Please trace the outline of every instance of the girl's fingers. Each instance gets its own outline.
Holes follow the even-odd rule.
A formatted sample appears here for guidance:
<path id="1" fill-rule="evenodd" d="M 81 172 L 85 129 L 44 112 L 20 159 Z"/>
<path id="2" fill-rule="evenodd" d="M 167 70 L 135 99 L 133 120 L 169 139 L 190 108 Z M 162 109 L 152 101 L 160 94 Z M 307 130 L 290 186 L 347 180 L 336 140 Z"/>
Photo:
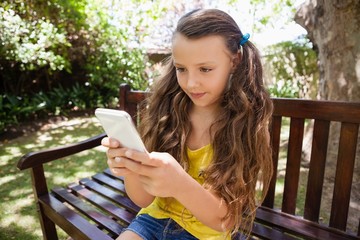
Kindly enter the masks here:
<path id="1" fill-rule="evenodd" d="M 126 157 L 120 157 L 122 158 L 116 157 L 115 156 L 114 160 L 110 160 L 111 162 L 109 165 L 113 167 L 117 167 L 124 168 L 128 170 L 133 173 L 140 175 L 148 175 L 154 167 L 143 164 L 140 162 L 133 159 L 130 159 Z"/>
<path id="2" fill-rule="evenodd" d="M 158 159 L 152 158 L 150 158 L 150 154 L 148 153 L 141 152 L 128 149 L 124 152 L 124 154 L 125 156 L 130 159 L 148 166 L 158 166 L 159 164 L 159 163 Z"/>
<path id="3" fill-rule="evenodd" d="M 124 168 L 110 168 L 110 169 L 113 174 L 113 175 L 118 176 L 125 176 L 133 173 L 128 169 Z"/>
<path id="4" fill-rule="evenodd" d="M 121 158 L 117 157 L 115 158 L 108 158 L 107 163 L 110 168 L 117 167 L 125 167 L 121 165 L 124 165 L 120 163 L 122 163 Z M 119 159 L 121 160 L 118 160 Z"/>
<path id="5" fill-rule="evenodd" d="M 106 137 L 102 139 L 101 143 L 103 146 L 108 148 L 106 152 L 107 158 L 107 163 L 112 173 L 116 176 L 125 176 L 130 174 L 134 174 L 134 169 L 138 169 L 137 165 L 142 163 L 136 162 L 131 159 L 128 159 L 125 155 L 125 153 L 128 149 L 120 147 L 120 143 L 115 139 L 109 138 L 110 137 Z M 146 154 L 143 156 L 147 156 Z M 132 151 L 135 152 L 137 151 Z"/>
<path id="6" fill-rule="evenodd" d="M 106 154 L 108 158 L 123 157 L 125 153 L 126 149 L 124 148 L 109 148 L 106 152 Z"/>
<path id="7" fill-rule="evenodd" d="M 131 173 L 142 174 L 140 173 L 149 169 L 145 168 L 152 168 L 151 166 L 142 164 L 142 162 L 149 163 L 149 153 L 139 152 L 134 150 L 130 150 L 126 148 L 116 147 L 118 148 L 110 148 L 106 151 L 107 159 L 108 159 L 107 163 L 109 167 L 113 174 L 119 176 L 123 176 Z M 109 144 L 111 140 L 108 138 L 103 140 L 102 144 Z"/>
<path id="8" fill-rule="evenodd" d="M 101 145 L 105 146 L 106 147 L 110 146 L 109 145 L 109 138 L 108 137 L 104 137 L 101 141 Z"/>
<path id="9" fill-rule="evenodd" d="M 103 147 L 114 148 L 118 148 L 120 147 L 120 143 L 115 139 L 107 137 L 104 137 L 101 142 L 101 145 L 105 146 Z"/>
<path id="10" fill-rule="evenodd" d="M 125 166 L 126 161 L 132 161 L 123 157 L 114 157 L 116 158 L 108 159 L 107 163 L 112 173 L 116 176 L 125 176 L 129 174 L 132 174 L 133 172 Z"/>

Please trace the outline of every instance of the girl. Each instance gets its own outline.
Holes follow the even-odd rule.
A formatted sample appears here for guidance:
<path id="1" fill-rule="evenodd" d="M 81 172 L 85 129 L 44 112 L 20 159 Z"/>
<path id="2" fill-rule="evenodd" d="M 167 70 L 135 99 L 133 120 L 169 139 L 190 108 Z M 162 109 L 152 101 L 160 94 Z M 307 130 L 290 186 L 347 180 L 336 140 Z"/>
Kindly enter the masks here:
<path id="1" fill-rule="evenodd" d="M 262 200 L 266 192 L 272 172 L 268 125 L 272 110 L 272 104 L 263 84 L 261 63 L 257 49 L 248 39 L 248 35 L 243 35 L 236 23 L 229 15 L 219 10 L 196 10 L 183 16 L 179 21 L 172 40 L 172 53 L 166 64 L 165 72 L 152 87 L 152 95 L 145 106 L 140 128 L 140 133 L 149 153 L 142 153 L 120 147 L 120 143 L 108 138 L 103 139 L 102 144 L 109 148 L 107 152 L 108 164 L 113 174 L 125 177 L 125 185 L 129 197 L 142 208 L 138 215 L 118 239 L 228 239 L 240 229 L 243 233 L 249 233 L 254 219 L 256 207 Z M 257 194 L 256 187 L 258 183 L 262 184 L 263 195 Z"/>

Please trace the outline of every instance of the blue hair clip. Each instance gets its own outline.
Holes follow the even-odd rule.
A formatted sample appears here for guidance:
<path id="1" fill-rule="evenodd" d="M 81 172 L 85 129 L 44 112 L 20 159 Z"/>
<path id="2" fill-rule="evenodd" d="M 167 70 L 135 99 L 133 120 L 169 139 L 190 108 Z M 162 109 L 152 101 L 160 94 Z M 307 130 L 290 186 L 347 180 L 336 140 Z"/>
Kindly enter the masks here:
<path id="1" fill-rule="evenodd" d="M 240 46 L 242 46 L 247 42 L 250 37 L 250 35 L 251 34 L 247 33 L 243 35 L 241 40 L 240 41 Z"/>

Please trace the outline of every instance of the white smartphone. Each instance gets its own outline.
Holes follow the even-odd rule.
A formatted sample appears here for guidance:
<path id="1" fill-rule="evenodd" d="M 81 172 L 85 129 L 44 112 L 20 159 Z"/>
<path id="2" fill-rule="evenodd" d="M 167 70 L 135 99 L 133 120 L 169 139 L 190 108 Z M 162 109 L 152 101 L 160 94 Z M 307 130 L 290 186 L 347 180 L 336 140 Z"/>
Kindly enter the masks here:
<path id="1" fill-rule="evenodd" d="M 145 146 L 139 135 L 130 115 L 125 111 L 112 109 L 100 108 L 95 109 L 95 115 L 99 120 L 102 126 L 108 137 L 113 138 L 119 141 L 122 146 L 127 148 L 136 150 L 142 152 L 146 152 Z"/>

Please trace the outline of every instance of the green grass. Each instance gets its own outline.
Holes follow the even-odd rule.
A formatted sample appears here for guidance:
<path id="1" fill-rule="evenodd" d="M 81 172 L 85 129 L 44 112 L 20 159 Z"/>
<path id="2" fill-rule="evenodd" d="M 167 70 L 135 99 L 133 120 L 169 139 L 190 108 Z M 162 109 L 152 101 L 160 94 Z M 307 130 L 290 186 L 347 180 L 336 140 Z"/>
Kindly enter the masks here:
<path id="1" fill-rule="evenodd" d="M 30 174 L 28 170 L 22 171 L 18 170 L 16 166 L 21 156 L 29 152 L 69 144 L 80 141 L 103 132 L 97 120 L 93 117 L 84 117 L 82 118 L 73 118 L 58 125 L 45 129 L 5 142 L 0 142 L 0 240 L 16 239 L 19 240 L 24 239 L 29 240 L 42 239 L 42 234 L 32 191 Z M 45 165 L 45 173 L 48 179 L 48 183 L 50 188 L 54 186 L 63 186 L 69 183 L 74 182 L 84 177 L 88 177 L 106 168 L 105 151 L 100 145 L 99 147 L 80 153 L 71 157 L 60 159 L 56 161 Z M 66 239 L 67 236 L 62 230 L 58 231 L 60 239 Z"/>

